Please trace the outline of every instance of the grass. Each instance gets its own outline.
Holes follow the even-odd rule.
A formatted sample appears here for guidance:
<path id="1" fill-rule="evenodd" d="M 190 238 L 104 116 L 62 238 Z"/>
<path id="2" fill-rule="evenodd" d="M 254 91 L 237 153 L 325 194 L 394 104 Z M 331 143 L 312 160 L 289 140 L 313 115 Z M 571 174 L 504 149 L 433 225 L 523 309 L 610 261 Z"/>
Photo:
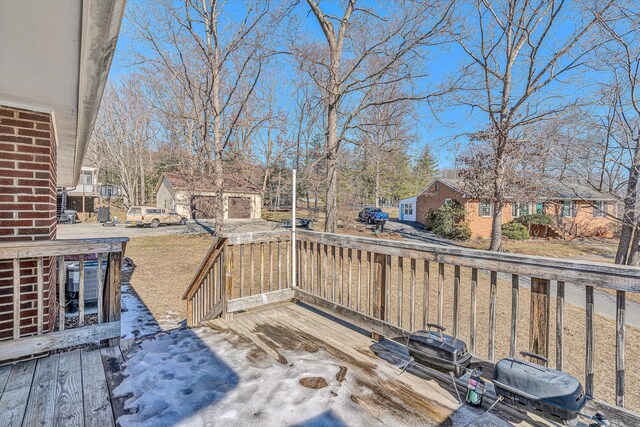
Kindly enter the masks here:
<path id="1" fill-rule="evenodd" d="M 521 241 L 507 240 L 503 241 L 502 248 L 508 252 L 515 253 L 538 256 L 544 256 L 562 258 L 587 259 L 602 262 L 613 262 L 616 250 L 616 243 L 611 240 L 599 240 L 577 239 L 570 241 L 538 239 L 533 239 L 525 241 Z M 473 239 L 461 244 L 467 247 L 478 249 L 486 249 L 489 245 L 489 239 Z"/>
<path id="2" fill-rule="evenodd" d="M 131 279 L 131 284 L 142 300 L 153 314 L 158 322 L 174 319 L 178 321 L 186 318 L 186 302 L 182 300 L 182 295 L 190 282 L 204 256 L 212 243 L 210 236 L 157 236 L 153 237 L 137 237 L 131 238 L 127 246 L 125 255 L 134 261 L 136 268 Z"/>

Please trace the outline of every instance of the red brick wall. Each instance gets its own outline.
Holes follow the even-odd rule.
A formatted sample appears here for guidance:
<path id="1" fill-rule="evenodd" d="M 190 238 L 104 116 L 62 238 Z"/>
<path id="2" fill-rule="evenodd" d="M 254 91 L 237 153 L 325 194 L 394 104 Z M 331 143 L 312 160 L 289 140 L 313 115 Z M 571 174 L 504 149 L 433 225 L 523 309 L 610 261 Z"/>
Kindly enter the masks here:
<path id="1" fill-rule="evenodd" d="M 464 206 L 466 200 L 462 196 L 458 191 L 447 186 L 440 182 L 433 182 L 422 194 L 417 197 L 416 208 L 416 221 L 424 224 L 427 213 L 431 210 L 436 210 L 444 204 L 446 199 L 451 199 L 457 201 Z"/>
<path id="2" fill-rule="evenodd" d="M 54 239 L 56 235 L 56 143 L 50 115 L 13 108 L 0 106 L 0 244 L 11 241 L 33 241 Z M 36 259 L 23 259 L 20 264 L 21 276 L 21 334 L 26 335 L 36 333 Z M 12 262 L 0 262 L 0 339 L 12 336 L 13 327 L 13 279 Z M 44 306 L 50 308 L 44 312 L 45 330 L 52 330 L 55 318 L 55 263 L 50 259 L 44 259 Z"/>

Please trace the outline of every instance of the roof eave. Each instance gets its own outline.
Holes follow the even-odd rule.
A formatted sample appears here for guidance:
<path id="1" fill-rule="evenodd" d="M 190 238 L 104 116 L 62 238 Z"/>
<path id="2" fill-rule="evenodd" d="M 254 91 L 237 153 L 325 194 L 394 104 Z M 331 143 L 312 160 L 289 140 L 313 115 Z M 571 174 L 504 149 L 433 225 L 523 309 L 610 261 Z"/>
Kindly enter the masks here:
<path id="1" fill-rule="evenodd" d="M 78 113 L 75 153 L 73 165 L 73 181 L 78 182 L 84 158 L 89 141 L 95 122 L 113 58 L 125 7 L 126 0 L 92 0 L 94 1 L 83 1 L 81 49 L 79 68 Z"/>

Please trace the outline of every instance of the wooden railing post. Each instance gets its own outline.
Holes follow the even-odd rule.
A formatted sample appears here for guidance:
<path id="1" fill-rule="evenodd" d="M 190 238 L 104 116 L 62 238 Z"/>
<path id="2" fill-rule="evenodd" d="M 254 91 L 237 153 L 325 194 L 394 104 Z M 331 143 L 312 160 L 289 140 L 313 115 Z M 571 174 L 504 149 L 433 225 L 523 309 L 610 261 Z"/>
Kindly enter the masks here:
<path id="1" fill-rule="evenodd" d="M 107 267 L 107 271 L 104 290 L 103 307 L 102 312 L 105 317 L 105 322 L 119 321 L 121 317 L 121 293 L 120 284 L 121 276 L 122 252 L 110 252 L 108 258 Z M 120 337 L 109 339 L 109 346 L 117 346 L 120 342 Z"/>
<path id="2" fill-rule="evenodd" d="M 626 307 L 625 291 L 618 291 L 616 293 L 617 310 L 616 319 L 616 405 L 624 408 L 625 402 L 624 396 L 625 390 L 625 360 L 624 356 L 625 342 L 625 305 Z"/>
<path id="3" fill-rule="evenodd" d="M 530 330 L 529 350 L 544 357 L 549 357 L 550 312 L 550 280 L 531 277 L 531 281 Z"/>
<path id="4" fill-rule="evenodd" d="M 232 319 L 233 314 L 228 311 L 227 308 L 228 300 L 232 298 L 233 284 L 233 259 L 229 252 L 228 247 L 223 250 L 222 255 L 221 255 L 224 268 L 223 302 L 224 306 L 223 313 L 223 317 L 226 321 Z"/>
<path id="5" fill-rule="evenodd" d="M 386 308 L 385 296 L 387 292 L 386 286 L 387 282 L 387 275 L 391 272 L 387 271 L 386 255 L 376 253 L 374 256 L 374 275 L 373 298 L 374 303 L 373 306 L 373 317 L 383 320 L 385 319 L 387 307 Z"/>

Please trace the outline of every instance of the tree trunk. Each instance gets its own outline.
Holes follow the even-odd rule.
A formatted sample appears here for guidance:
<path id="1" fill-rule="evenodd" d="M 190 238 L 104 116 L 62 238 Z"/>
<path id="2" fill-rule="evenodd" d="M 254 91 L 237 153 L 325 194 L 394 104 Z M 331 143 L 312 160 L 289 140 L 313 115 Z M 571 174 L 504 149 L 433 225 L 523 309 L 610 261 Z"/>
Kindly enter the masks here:
<path id="1" fill-rule="evenodd" d="M 633 237 L 629 251 L 629 256 L 628 254 L 626 265 L 637 266 L 640 260 L 640 254 L 639 250 L 640 240 L 640 234 L 638 231 L 638 225 L 636 222 L 633 232 Z"/>
<path id="2" fill-rule="evenodd" d="M 624 209 L 622 221 L 623 223 L 618 247 L 615 260 L 615 264 L 627 264 L 630 246 L 632 240 L 635 221 L 635 215 L 637 202 L 638 170 L 638 165 L 640 162 L 640 147 L 635 148 L 633 163 L 629 170 L 629 176 L 626 193 L 624 201 Z"/>
<path id="3" fill-rule="evenodd" d="M 496 153 L 496 157 L 494 166 L 493 197 L 494 201 L 492 207 L 492 223 L 491 240 L 489 250 L 494 251 L 498 251 L 501 249 L 501 245 L 502 229 L 501 231 L 502 221 L 503 195 L 503 181 L 504 177 L 503 158 L 503 152 L 499 149 Z M 503 141 L 499 141 L 498 144 L 502 146 L 506 145 L 506 135 Z"/>
<path id="4" fill-rule="evenodd" d="M 377 208 L 379 208 L 379 200 L 380 178 L 380 169 L 379 160 L 376 160 L 375 169 L 375 186 L 374 190 L 375 206 Z"/>
<path id="5" fill-rule="evenodd" d="M 493 206 L 492 224 L 491 239 L 490 245 L 488 250 L 495 251 L 499 251 L 501 248 L 501 241 L 502 233 L 501 229 L 502 223 L 502 203 L 494 203 Z"/>
<path id="6" fill-rule="evenodd" d="M 333 83 L 329 92 L 329 99 L 327 115 L 326 155 L 327 179 L 326 203 L 325 212 L 325 232 L 336 233 L 338 227 L 337 206 L 338 184 L 337 163 L 337 159 L 339 148 L 337 133 L 338 121 L 338 98 L 334 89 L 338 87 L 338 83 Z M 336 79 L 332 76 L 332 80 Z"/>

